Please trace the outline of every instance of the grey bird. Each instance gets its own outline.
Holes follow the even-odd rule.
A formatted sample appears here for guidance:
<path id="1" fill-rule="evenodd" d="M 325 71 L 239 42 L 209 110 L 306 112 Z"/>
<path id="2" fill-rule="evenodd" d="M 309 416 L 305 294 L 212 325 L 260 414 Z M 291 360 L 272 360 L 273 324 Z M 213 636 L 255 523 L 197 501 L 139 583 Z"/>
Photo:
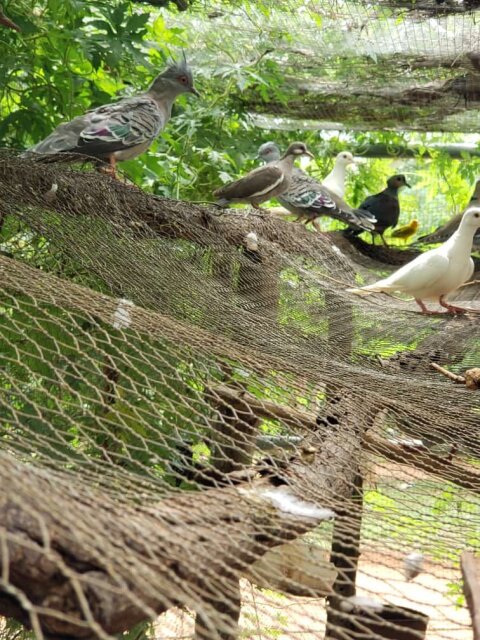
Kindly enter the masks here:
<path id="1" fill-rule="evenodd" d="M 291 183 L 287 191 L 282 193 L 278 200 L 287 210 L 297 215 L 296 221 L 308 224 L 310 221 L 317 230 L 321 231 L 317 218 L 327 216 L 340 220 L 361 230 L 373 230 L 376 220 L 374 216 L 367 212 L 352 209 L 346 202 L 301 169 L 293 167 Z M 275 142 L 268 142 L 260 146 L 258 153 L 258 157 L 268 164 L 278 161 L 281 152 Z"/>
<path id="2" fill-rule="evenodd" d="M 428 244 L 434 244 L 444 242 L 457 230 L 464 213 L 470 206 L 480 206 L 480 179 L 478 179 L 468 205 L 461 213 L 454 216 L 446 223 L 438 228 L 433 232 L 418 238 L 417 243 Z M 475 237 L 474 244 L 478 244 L 480 240 L 478 232 Z"/>
<path id="3" fill-rule="evenodd" d="M 400 206 L 398 197 L 398 193 L 401 188 L 405 186 L 410 187 L 404 175 L 399 174 L 390 177 L 387 181 L 387 188 L 381 192 L 368 197 L 360 204 L 359 209 L 367 211 L 374 215 L 377 221 L 375 224 L 374 232 L 379 234 L 385 246 L 388 246 L 383 235 L 387 228 L 393 228 L 397 225 L 400 214 Z M 357 236 L 360 232 L 352 228 L 346 231 L 346 236 Z"/>
<path id="4" fill-rule="evenodd" d="M 213 195 L 218 198 L 217 203 L 221 206 L 236 202 L 245 202 L 250 204 L 256 209 L 260 209 L 259 204 L 264 202 L 283 193 L 290 187 L 295 158 L 304 155 L 314 157 L 303 142 L 293 142 L 288 148 L 284 155 L 276 161 L 251 171 L 244 177 L 236 181 L 227 184 L 215 191 Z"/>
<path id="5" fill-rule="evenodd" d="M 193 84 L 192 73 L 184 57 L 180 62 L 173 61 L 161 74 L 157 76 L 148 90 L 143 94 L 99 107 L 58 126 L 49 136 L 25 152 L 22 157 L 32 158 L 42 162 L 65 160 L 71 161 L 77 159 L 79 154 L 89 156 L 110 164 L 110 172 L 115 176 L 116 162 L 131 159 L 146 151 L 167 124 L 170 118 L 173 104 L 177 97 L 185 92 L 199 95 Z"/>

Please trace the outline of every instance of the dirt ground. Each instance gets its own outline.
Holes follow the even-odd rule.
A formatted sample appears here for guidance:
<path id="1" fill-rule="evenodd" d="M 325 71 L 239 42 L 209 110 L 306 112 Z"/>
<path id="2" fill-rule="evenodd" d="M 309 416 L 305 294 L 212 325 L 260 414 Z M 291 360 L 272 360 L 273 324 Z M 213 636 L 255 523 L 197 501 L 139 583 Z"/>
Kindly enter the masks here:
<path id="1" fill-rule="evenodd" d="M 358 583 L 358 594 L 367 596 L 384 603 L 389 603 L 414 609 L 429 616 L 429 621 L 426 640 L 472 640 L 469 615 L 465 608 L 457 608 L 446 595 L 447 583 L 457 578 L 454 572 L 442 570 L 440 574 L 427 564 L 426 571 L 411 582 L 407 582 L 399 570 L 385 564 L 385 558 L 381 559 L 382 564 L 377 564 L 374 557 L 364 553 L 359 566 Z M 323 637 L 325 626 L 324 600 L 287 597 L 256 589 L 249 582 L 243 581 L 243 605 L 241 618 L 242 636 L 245 640 L 318 640 Z M 193 631 L 193 616 L 177 611 L 170 611 L 158 620 L 156 639 L 176 638 L 191 638 Z"/>

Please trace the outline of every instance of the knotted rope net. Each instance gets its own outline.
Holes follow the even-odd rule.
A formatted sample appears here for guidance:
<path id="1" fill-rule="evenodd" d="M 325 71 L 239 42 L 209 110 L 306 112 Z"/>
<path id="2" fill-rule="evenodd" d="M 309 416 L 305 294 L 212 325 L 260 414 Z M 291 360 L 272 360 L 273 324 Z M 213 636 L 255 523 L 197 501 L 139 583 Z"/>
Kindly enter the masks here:
<path id="1" fill-rule="evenodd" d="M 359 300 L 345 289 L 394 268 L 362 252 L 339 234 L 314 234 L 300 225 L 240 208 L 228 211 L 158 198 L 99 174 L 60 165 L 36 165 L 5 153 L 0 159 L 0 213 L 4 236 L 0 257 L 0 443 L 0 605 L 2 638 L 18 637 L 25 626 L 39 638 L 110 638 L 121 633 L 136 638 L 275 638 L 469 638 L 470 619 L 462 598 L 460 559 L 463 551 L 479 547 L 479 394 L 431 369 L 431 362 L 458 374 L 479 365 L 478 316 L 423 317 L 409 301 L 378 295 Z M 455 300 L 480 309 L 477 285 L 460 288 Z M 397 261 L 411 257 L 412 250 L 395 253 Z"/>
<path id="2" fill-rule="evenodd" d="M 207 1 L 193 4 L 188 12 L 178 15 L 178 25 L 188 29 L 199 68 L 207 74 L 221 77 L 224 70 L 219 63 L 219 51 L 226 52 L 225 63 L 232 61 L 242 67 L 251 68 L 253 75 L 260 64 L 273 75 L 276 68 L 283 71 L 283 100 L 275 96 L 275 87 L 264 86 L 263 97 L 247 89 L 244 93 L 245 108 L 252 111 L 258 124 L 281 128 L 303 118 L 311 126 L 336 130 L 344 126 L 361 131 L 393 129 L 419 131 L 478 132 L 477 108 L 480 97 L 480 57 L 477 0 L 440 1 L 436 0 L 384 0 L 380 2 L 324 0 L 300 3 L 295 0 L 251 3 L 226 2 L 219 7 Z M 224 42 L 219 43 L 218 33 L 225 34 Z M 205 8 L 210 9 L 207 19 L 203 19 Z"/>

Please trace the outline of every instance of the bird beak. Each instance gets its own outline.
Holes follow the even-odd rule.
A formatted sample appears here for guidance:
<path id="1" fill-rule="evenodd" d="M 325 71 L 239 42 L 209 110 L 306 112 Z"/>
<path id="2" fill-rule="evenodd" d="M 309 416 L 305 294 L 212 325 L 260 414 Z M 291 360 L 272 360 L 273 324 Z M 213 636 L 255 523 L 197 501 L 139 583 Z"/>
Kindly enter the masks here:
<path id="1" fill-rule="evenodd" d="M 189 92 L 193 94 L 197 97 L 200 97 L 200 94 L 195 87 L 192 86 L 189 91 Z"/>
<path id="2" fill-rule="evenodd" d="M 313 159 L 315 158 L 314 154 L 312 153 L 308 150 L 306 150 L 305 153 L 305 155 L 307 155 Z"/>
<path id="3" fill-rule="evenodd" d="M 405 182 L 405 186 L 408 186 L 406 187 L 411 188 L 411 185 L 409 183 Z"/>

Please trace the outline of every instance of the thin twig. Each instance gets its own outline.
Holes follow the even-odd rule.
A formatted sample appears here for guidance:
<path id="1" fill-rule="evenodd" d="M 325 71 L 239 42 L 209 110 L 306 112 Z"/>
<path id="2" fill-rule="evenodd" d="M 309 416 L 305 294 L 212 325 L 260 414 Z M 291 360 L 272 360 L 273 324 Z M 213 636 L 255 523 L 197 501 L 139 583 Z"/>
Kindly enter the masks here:
<path id="1" fill-rule="evenodd" d="M 478 280 L 477 279 L 465 283 L 459 286 L 458 288 L 461 288 L 475 284 L 480 284 L 480 280 Z"/>
<path id="2" fill-rule="evenodd" d="M 465 384 L 465 378 L 449 371 L 437 364 L 438 363 L 430 362 L 430 367 L 436 370 L 457 384 Z"/>

